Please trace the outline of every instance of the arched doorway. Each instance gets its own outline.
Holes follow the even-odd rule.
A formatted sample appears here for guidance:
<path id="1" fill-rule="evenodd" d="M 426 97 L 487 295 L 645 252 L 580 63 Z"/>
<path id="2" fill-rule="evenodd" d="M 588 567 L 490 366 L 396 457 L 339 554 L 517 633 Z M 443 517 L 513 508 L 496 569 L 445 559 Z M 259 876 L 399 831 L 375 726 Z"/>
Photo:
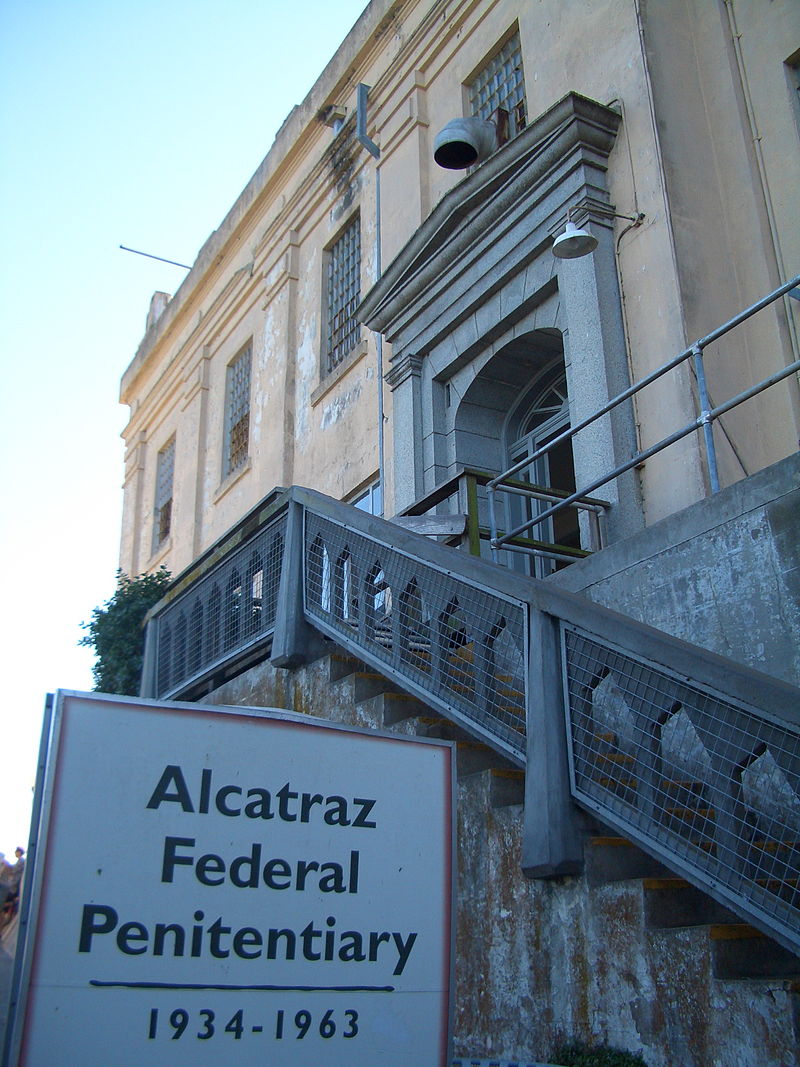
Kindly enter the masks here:
<path id="1" fill-rule="evenodd" d="M 506 430 L 508 468 L 540 451 L 543 447 L 563 433 L 570 425 L 569 401 L 567 389 L 566 370 L 563 355 L 559 355 L 545 367 L 509 415 Z M 516 478 L 546 489 L 550 488 L 572 493 L 576 487 L 571 438 L 567 438 L 519 472 Z M 580 530 L 575 508 L 565 508 L 530 530 L 529 537 L 571 548 L 580 548 Z M 546 510 L 552 502 L 514 498 L 516 505 L 509 503 L 508 521 L 515 526 Z M 531 572 L 540 578 L 565 565 L 566 561 L 537 556 Z"/>

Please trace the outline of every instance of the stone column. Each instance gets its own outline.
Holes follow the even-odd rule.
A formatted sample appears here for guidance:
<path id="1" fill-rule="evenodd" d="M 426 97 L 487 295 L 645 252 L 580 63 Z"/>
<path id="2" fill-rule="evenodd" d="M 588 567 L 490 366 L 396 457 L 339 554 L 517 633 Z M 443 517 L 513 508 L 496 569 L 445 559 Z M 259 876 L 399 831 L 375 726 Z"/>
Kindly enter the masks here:
<path id="1" fill-rule="evenodd" d="M 411 354 L 393 360 L 393 365 L 385 378 L 393 393 L 393 407 L 394 509 L 395 515 L 424 494 L 423 459 L 421 445 L 423 425 L 422 414 L 422 357 Z"/>
<path id="2" fill-rule="evenodd" d="M 604 212 L 588 210 L 574 218 L 576 224 L 590 231 L 600 243 L 594 253 L 575 259 L 558 261 L 558 282 L 566 319 L 565 350 L 571 422 L 575 425 L 602 407 L 630 385 L 625 334 L 615 262 L 613 233 L 607 207 Z M 627 401 L 579 433 L 573 443 L 577 487 L 581 488 L 633 457 L 637 449 L 632 403 Z M 642 528 L 643 522 L 638 476 L 632 471 L 596 490 L 594 495 L 611 501 L 614 506 L 609 519 L 610 534 L 613 540 L 630 535 Z"/>

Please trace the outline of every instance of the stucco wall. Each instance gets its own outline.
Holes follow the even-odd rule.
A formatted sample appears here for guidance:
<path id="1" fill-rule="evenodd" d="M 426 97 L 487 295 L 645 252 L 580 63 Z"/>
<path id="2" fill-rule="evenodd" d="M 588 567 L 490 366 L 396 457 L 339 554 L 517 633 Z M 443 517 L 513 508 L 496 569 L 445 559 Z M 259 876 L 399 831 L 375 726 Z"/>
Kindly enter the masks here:
<path id="1" fill-rule="evenodd" d="M 706 499 L 628 539 L 549 577 L 549 581 L 671 634 L 798 686 L 800 679 L 800 452 Z"/>
<path id="2" fill-rule="evenodd" d="M 622 123 L 604 167 L 609 201 L 622 214 L 644 213 L 643 224 L 632 228 L 623 217 L 605 221 L 609 281 L 601 303 L 622 329 L 612 348 L 616 364 L 638 380 L 707 329 L 768 290 L 777 267 L 763 190 L 768 186 L 788 268 L 800 233 L 795 211 L 796 134 L 790 98 L 775 88 L 793 48 L 798 8 L 789 1 L 734 0 L 744 64 L 763 134 L 766 186 L 759 175 L 726 5 L 722 0 L 540 0 L 373 0 L 302 103 L 292 110 L 258 170 L 200 252 L 184 283 L 150 327 L 122 380 L 121 400 L 130 405 L 120 565 L 133 574 L 165 564 L 177 574 L 277 485 L 303 484 L 349 500 L 378 476 L 378 371 L 375 339 L 369 330 L 337 374 L 321 373 L 325 252 L 354 211 L 361 212 L 361 295 L 365 296 L 377 277 L 377 171 L 381 180 L 383 275 L 455 186 L 471 179 L 433 164 L 432 139 L 449 120 L 468 111 L 466 86 L 503 40 L 519 30 L 530 122 L 569 92 L 582 93 L 621 114 Z M 731 415 L 718 433 L 724 480 L 750 473 L 793 449 L 798 427 L 789 386 L 773 388 L 758 417 Z M 739 339 L 719 344 L 709 358 L 711 395 L 717 402 L 781 363 L 791 348 L 775 310 Z M 678 511 L 704 494 L 704 471 L 694 434 L 637 470 L 646 523 Z M 444 415 L 420 437 L 391 388 L 383 386 L 386 514 L 399 510 L 393 471 L 425 463 L 432 478 L 443 465 L 424 450 L 447 430 Z M 226 367 L 244 344 L 254 346 L 249 463 L 226 482 L 222 477 Z M 693 377 L 685 366 L 644 390 L 635 403 L 638 444 L 648 446 L 694 416 Z M 572 357 L 579 340 L 588 353 L 597 349 L 596 331 L 562 326 L 586 262 L 561 265 L 563 308 L 549 321 L 563 331 L 574 413 L 591 407 L 599 375 L 574 372 Z M 172 436 L 177 437 L 171 537 L 152 553 L 157 454 Z M 377 163 L 353 138 L 358 83 L 370 85 L 367 133 L 381 148 Z M 338 135 L 323 121 L 330 106 L 347 108 L 347 121 Z M 563 200 L 548 222 L 556 233 L 569 205 Z M 550 231 L 541 233 L 541 258 L 550 260 Z M 432 353 L 419 349 L 413 357 L 432 366 Z M 391 366 L 391 345 L 384 345 L 384 372 Z M 485 352 L 470 356 L 476 369 Z M 444 467 L 464 460 L 448 455 Z"/>

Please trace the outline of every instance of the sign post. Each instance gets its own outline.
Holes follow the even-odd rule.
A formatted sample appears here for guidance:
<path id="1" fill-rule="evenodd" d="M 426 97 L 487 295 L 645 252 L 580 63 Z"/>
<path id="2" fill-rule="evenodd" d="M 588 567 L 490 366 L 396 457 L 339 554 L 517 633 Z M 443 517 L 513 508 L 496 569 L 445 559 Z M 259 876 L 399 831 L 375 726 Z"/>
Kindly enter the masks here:
<path id="1" fill-rule="evenodd" d="M 313 1065 L 445 1065 L 449 1058 L 451 976 L 454 758 L 453 745 L 348 728 L 278 710 L 209 707 L 60 692 L 51 719 L 17 1009 L 11 1021 L 5 1060 L 11 1064 L 211 1064 L 230 1057 L 238 1064 Z"/>

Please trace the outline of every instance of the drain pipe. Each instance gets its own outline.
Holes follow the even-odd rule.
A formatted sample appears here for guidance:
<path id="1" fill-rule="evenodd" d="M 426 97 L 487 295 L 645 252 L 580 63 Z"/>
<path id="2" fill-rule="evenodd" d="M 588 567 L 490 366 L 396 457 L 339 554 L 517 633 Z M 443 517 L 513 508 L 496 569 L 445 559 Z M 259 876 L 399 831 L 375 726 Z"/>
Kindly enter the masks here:
<path id="1" fill-rule="evenodd" d="M 385 504 L 384 417 L 383 382 L 383 339 L 381 333 L 375 332 L 377 355 L 378 428 L 378 446 L 380 497 L 380 517 L 384 516 Z M 357 89 L 357 111 L 356 138 L 376 161 L 380 158 L 380 149 L 368 136 L 366 130 L 368 86 L 361 82 Z M 381 277 L 382 268 L 381 261 L 381 208 L 380 185 L 380 168 L 376 164 L 375 171 L 376 193 L 376 283 Z"/>
<path id="2" fill-rule="evenodd" d="M 777 272 L 777 277 L 783 280 L 787 275 L 780 238 L 779 227 L 776 219 L 762 145 L 762 138 L 758 127 L 742 45 L 742 35 L 739 31 L 733 4 L 733 0 L 724 0 L 738 77 L 756 161 L 759 181 Z M 792 310 L 788 302 L 788 298 L 784 298 L 787 326 L 795 359 L 800 358 L 800 346 Z"/>

